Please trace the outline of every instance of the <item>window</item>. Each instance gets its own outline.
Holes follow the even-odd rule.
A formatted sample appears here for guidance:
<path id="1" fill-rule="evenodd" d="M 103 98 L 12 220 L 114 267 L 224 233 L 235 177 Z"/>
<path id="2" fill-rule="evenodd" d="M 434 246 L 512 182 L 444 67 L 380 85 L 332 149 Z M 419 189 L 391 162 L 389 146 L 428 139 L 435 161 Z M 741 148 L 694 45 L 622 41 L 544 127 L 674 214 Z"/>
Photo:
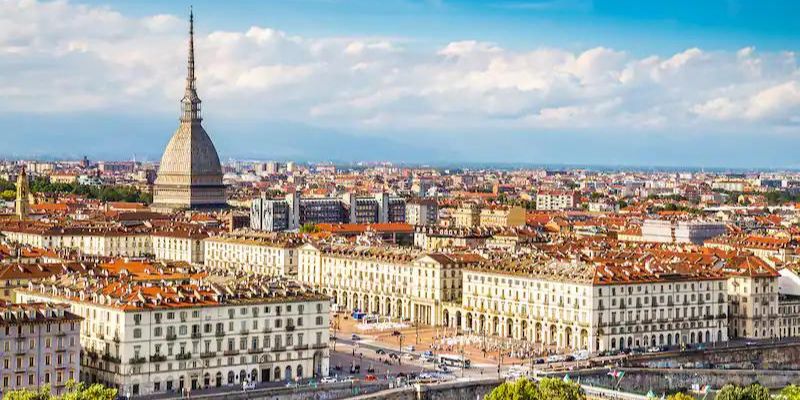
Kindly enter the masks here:
<path id="1" fill-rule="evenodd" d="M 142 334 L 141 329 L 139 328 L 135 328 L 133 331 L 133 337 L 136 339 L 141 338 Z"/>

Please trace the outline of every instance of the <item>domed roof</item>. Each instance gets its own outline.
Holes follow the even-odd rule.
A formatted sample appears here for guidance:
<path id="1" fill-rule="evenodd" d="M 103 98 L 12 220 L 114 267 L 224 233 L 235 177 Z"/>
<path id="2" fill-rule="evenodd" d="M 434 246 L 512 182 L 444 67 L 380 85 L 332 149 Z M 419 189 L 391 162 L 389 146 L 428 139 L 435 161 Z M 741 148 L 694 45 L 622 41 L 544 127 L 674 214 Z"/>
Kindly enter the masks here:
<path id="1" fill-rule="evenodd" d="M 170 175 L 187 176 L 218 176 L 220 184 L 222 180 L 222 170 L 215 146 L 202 126 L 199 122 L 182 122 L 168 143 L 163 154 L 159 168 L 158 177 Z"/>

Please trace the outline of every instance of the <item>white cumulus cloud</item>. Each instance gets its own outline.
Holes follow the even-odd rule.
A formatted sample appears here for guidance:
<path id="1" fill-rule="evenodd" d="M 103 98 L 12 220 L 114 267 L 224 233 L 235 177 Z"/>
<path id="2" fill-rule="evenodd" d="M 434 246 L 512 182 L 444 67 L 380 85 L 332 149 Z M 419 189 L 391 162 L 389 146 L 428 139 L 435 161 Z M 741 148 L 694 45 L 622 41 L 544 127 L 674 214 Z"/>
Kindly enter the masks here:
<path id="1" fill-rule="evenodd" d="M 339 127 L 379 129 L 416 128 L 457 130 L 563 128 L 606 130 L 634 127 L 642 129 L 679 129 L 714 124 L 718 129 L 777 128 L 795 124 L 800 110 L 800 77 L 794 52 L 762 52 L 748 45 L 733 51 L 691 48 L 676 53 L 635 56 L 624 50 L 599 47 L 578 51 L 541 46 L 512 51 L 499 44 L 465 38 L 429 49 L 399 39 L 376 37 L 305 37 L 267 27 L 254 26 L 242 31 L 209 30 L 198 14 L 196 44 L 198 85 L 208 118 L 223 114 L 254 118 L 278 118 Z M 64 1 L 0 0 L 0 112 L 56 113 L 123 109 L 145 113 L 174 111 L 184 83 L 186 48 L 186 21 L 183 16 L 161 15 L 133 18 L 106 7 L 87 6 Z"/>

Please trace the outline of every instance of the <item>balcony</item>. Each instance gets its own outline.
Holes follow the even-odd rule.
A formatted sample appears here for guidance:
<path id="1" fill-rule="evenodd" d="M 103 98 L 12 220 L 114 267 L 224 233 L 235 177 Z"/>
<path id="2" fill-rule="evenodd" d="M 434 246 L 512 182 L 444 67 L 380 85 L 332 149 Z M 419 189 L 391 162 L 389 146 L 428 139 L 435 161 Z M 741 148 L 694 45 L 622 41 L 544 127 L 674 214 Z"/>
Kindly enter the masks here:
<path id="1" fill-rule="evenodd" d="M 250 348 L 248 351 L 249 354 L 255 354 L 262 353 L 263 351 L 263 349 L 255 348 Z"/>
<path id="2" fill-rule="evenodd" d="M 239 332 L 240 335 L 248 335 L 250 333 L 248 329 L 241 329 Z"/>
<path id="3" fill-rule="evenodd" d="M 271 328 L 267 327 L 266 326 L 263 330 L 263 333 L 271 333 L 274 331 Z"/>
<path id="4" fill-rule="evenodd" d="M 167 333 L 166 338 L 167 341 L 173 341 L 177 339 L 177 335 L 174 333 Z"/>
<path id="5" fill-rule="evenodd" d="M 204 358 L 202 359 L 208 358 L 212 358 L 216 356 L 216 352 L 205 352 L 200 354 L 200 358 Z"/>
<path id="6" fill-rule="evenodd" d="M 312 347 L 312 349 L 324 349 L 328 348 L 328 344 L 324 343 L 320 343 L 318 344 L 314 344 Z"/>
<path id="7" fill-rule="evenodd" d="M 301 344 L 303 345 L 298 345 L 294 346 L 294 350 L 306 350 L 310 347 L 309 346 L 308 344 Z"/>
<path id="8" fill-rule="evenodd" d="M 145 363 L 146 359 L 145 357 L 132 357 L 129 361 L 130 364 L 141 364 Z"/>
<path id="9" fill-rule="evenodd" d="M 166 361 L 167 357 L 164 355 L 157 354 L 149 356 L 150 362 L 161 362 Z"/>
<path id="10" fill-rule="evenodd" d="M 191 337 L 193 339 L 200 339 L 202 335 L 201 334 L 198 330 L 197 332 L 192 332 Z"/>
<path id="11" fill-rule="evenodd" d="M 121 359 L 119 357 L 113 356 L 110 354 L 107 353 L 102 356 L 102 360 L 111 363 L 121 363 Z"/>
<path id="12" fill-rule="evenodd" d="M 239 354 L 239 351 L 237 350 L 227 350 L 222 353 L 226 356 L 234 356 Z"/>
<path id="13" fill-rule="evenodd" d="M 215 336 L 218 337 L 224 337 L 225 335 L 224 331 L 218 330 L 216 331 L 215 332 Z"/>
<path id="14" fill-rule="evenodd" d="M 191 352 L 188 352 L 184 353 L 180 353 L 175 356 L 175 359 L 178 360 L 187 360 L 191 358 Z"/>

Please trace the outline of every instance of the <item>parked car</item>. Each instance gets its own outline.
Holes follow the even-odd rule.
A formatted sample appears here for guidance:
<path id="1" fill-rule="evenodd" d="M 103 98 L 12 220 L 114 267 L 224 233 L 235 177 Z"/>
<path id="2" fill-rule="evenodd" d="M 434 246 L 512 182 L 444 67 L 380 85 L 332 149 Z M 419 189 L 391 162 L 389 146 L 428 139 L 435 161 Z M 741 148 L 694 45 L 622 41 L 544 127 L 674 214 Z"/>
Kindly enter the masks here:
<path id="1" fill-rule="evenodd" d="M 243 391 L 256 389 L 255 388 L 255 382 L 250 382 L 246 381 L 242 383 L 242 389 Z"/>
<path id="2" fill-rule="evenodd" d="M 334 377 L 323 377 L 322 379 L 321 377 L 320 383 L 325 384 L 336 383 L 337 381 L 338 380 Z"/>
<path id="3" fill-rule="evenodd" d="M 377 351 L 376 349 L 376 354 L 383 355 L 387 354 L 386 353 L 386 351 L 382 349 L 378 349 Z"/>
<path id="4" fill-rule="evenodd" d="M 356 341 L 361 340 L 361 339 L 358 335 L 354 334 L 351 335 L 351 340 Z"/>
<path id="5" fill-rule="evenodd" d="M 392 332 L 392 336 L 400 336 L 401 334 L 401 332 L 397 330 L 395 330 Z"/>
<path id="6" fill-rule="evenodd" d="M 374 375 L 370 375 L 372 374 L 365 376 L 365 381 L 371 382 L 376 381 L 377 381 L 377 377 Z"/>
<path id="7" fill-rule="evenodd" d="M 662 351 L 660 347 L 657 346 L 653 346 L 647 349 L 648 354 L 649 353 L 655 353 L 660 352 Z"/>

